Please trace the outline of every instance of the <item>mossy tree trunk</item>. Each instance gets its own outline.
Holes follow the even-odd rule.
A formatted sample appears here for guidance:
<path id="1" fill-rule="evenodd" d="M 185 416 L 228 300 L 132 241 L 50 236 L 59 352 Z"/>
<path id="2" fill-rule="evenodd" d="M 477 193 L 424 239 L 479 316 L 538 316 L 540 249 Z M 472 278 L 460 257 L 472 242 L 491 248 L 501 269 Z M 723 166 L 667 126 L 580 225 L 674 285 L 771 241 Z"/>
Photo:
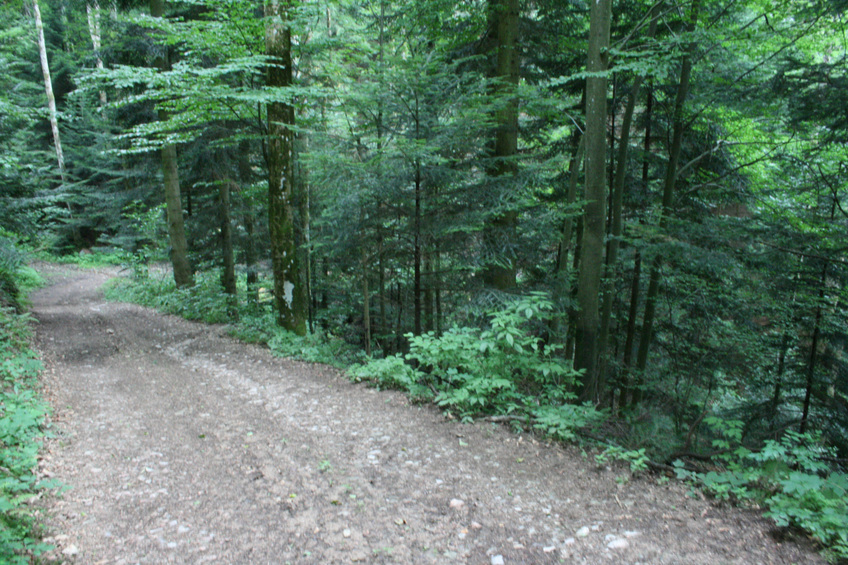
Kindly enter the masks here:
<path id="1" fill-rule="evenodd" d="M 267 151 L 270 242 L 277 321 L 280 326 L 299 335 L 305 335 L 307 318 L 306 289 L 300 272 L 295 237 L 294 212 L 294 133 L 295 117 L 294 108 L 289 100 L 280 100 L 267 104 Z M 294 4 L 285 0 L 270 0 L 265 3 L 266 29 L 265 44 L 269 62 L 266 71 L 267 86 L 274 88 L 287 88 L 293 85 L 291 29 L 288 24 Z"/>

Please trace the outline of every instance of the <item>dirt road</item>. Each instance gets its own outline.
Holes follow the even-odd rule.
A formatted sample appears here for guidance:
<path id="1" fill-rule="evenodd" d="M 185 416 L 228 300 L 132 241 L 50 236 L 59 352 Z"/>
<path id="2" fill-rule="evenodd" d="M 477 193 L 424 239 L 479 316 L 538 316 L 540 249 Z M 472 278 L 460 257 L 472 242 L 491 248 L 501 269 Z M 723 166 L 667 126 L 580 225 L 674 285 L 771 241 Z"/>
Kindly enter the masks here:
<path id="1" fill-rule="evenodd" d="M 131 305 L 105 302 L 99 289 L 110 275 L 50 266 L 52 285 L 33 296 L 38 346 L 44 355 L 46 396 L 54 406 L 53 432 L 41 470 L 71 487 L 62 498 L 47 502 L 49 535 L 58 546 L 55 556 L 82 564 L 177 563 L 264 564 L 423 563 L 514 564 L 570 563 L 689 564 L 822 563 L 811 550 L 772 539 L 768 522 L 749 512 L 719 508 L 687 495 L 683 485 L 659 484 L 656 476 L 630 481 L 626 469 L 600 469 L 577 449 L 546 445 L 491 424 L 464 425 L 447 420 L 431 407 L 412 405 L 401 395 L 351 384 L 333 369 L 273 357 L 265 348 L 244 345 L 226 336 L 224 328 L 196 324 Z"/>

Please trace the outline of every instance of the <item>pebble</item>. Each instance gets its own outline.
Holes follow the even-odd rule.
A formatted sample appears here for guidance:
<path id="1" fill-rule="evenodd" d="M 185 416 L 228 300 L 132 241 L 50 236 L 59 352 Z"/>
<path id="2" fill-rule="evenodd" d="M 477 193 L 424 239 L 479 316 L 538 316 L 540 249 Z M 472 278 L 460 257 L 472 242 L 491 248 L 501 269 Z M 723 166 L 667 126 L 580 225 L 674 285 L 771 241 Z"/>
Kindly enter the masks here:
<path id="1" fill-rule="evenodd" d="M 588 536 L 590 531 L 589 527 L 584 526 L 577 530 L 576 535 L 578 537 L 584 537 Z"/>
<path id="2" fill-rule="evenodd" d="M 551 553 L 555 551 L 556 550 L 556 546 L 545 546 L 547 547 L 543 547 L 544 554 L 545 553 Z"/>
<path id="3" fill-rule="evenodd" d="M 495 555 L 491 556 L 491 565 L 504 565 L 505 561 L 502 555 Z"/>
<path id="4" fill-rule="evenodd" d="M 77 555 L 79 552 L 78 548 L 74 545 L 70 545 L 63 549 L 62 554 L 69 556 Z"/>
<path id="5" fill-rule="evenodd" d="M 459 509 L 463 508 L 465 504 L 463 500 L 454 498 L 455 499 L 451 499 L 449 506 L 453 509 Z"/>
<path id="6" fill-rule="evenodd" d="M 344 529 L 343 532 L 343 537 L 347 538 L 351 537 L 351 530 L 349 529 Z"/>
<path id="7" fill-rule="evenodd" d="M 472 523 L 471 521 L 470 527 L 473 529 L 480 529 L 482 528 L 482 524 L 478 523 L 480 522 L 473 521 Z"/>
<path id="8" fill-rule="evenodd" d="M 609 542 L 606 546 L 610 549 L 623 549 L 629 546 L 629 542 L 623 538 L 616 538 Z"/>

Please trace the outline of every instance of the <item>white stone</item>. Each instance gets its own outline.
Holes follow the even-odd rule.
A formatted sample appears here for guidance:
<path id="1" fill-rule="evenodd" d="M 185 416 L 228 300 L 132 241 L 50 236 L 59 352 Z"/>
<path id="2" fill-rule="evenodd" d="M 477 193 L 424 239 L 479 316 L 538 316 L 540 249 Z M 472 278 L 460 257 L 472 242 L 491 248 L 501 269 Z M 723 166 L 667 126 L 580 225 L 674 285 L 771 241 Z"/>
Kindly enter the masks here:
<path id="1" fill-rule="evenodd" d="M 502 555 L 495 555 L 491 556 L 491 565 L 504 565 L 505 561 Z"/>
<path id="2" fill-rule="evenodd" d="M 623 538 L 616 538 L 608 543 L 607 546 L 610 549 L 623 549 L 629 546 L 629 542 Z"/>

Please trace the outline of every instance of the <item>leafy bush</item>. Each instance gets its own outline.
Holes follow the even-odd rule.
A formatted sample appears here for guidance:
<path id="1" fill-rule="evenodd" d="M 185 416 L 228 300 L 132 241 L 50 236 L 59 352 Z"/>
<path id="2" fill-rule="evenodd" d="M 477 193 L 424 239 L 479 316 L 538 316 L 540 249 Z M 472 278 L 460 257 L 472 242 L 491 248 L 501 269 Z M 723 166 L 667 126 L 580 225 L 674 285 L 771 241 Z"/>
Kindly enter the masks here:
<path id="1" fill-rule="evenodd" d="M 786 432 L 780 441 L 768 440 L 759 451 L 752 451 L 741 445 L 742 421 L 711 418 L 704 421 L 721 435 L 712 444 L 721 451 L 717 459 L 723 463 L 723 470 L 703 472 L 687 471 L 681 461 L 675 462 L 678 477 L 699 485 L 719 498 L 753 501 L 770 509 L 766 514 L 782 527 L 797 527 L 807 532 L 824 546 L 830 556 L 842 559 L 848 558 L 848 475 L 832 469 L 827 461 L 833 459 L 833 450 L 824 446 L 820 435 Z"/>
<path id="2" fill-rule="evenodd" d="M 266 344 L 275 355 L 294 358 L 309 362 L 329 364 L 340 368 L 348 366 L 356 360 L 360 353 L 341 338 L 328 334 L 316 332 L 303 336 L 299 336 L 276 325 L 273 312 L 259 313 L 248 311 L 239 317 L 239 322 L 232 324 L 230 334 L 247 342 Z"/>
<path id="3" fill-rule="evenodd" d="M 37 354 L 29 348 L 30 337 L 29 318 L 10 308 L 0 308 L 0 410 L 0 563 L 30 563 L 30 556 L 37 556 L 52 548 L 39 542 L 32 508 L 26 503 L 41 491 L 53 487 L 53 483 L 37 480 L 35 472 L 40 441 L 44 434 L 42 424 L 48 407 L 37 394 L 37 376 L 43 368 Z M 40 279 L 29 269 L 19 265 L 14 271 L 8 271 L 16 288 L 28 288 Z"/>
<path id="4" fill-rule="evenodd" d="M 232 297 L 224 292 L 218 279 L 212 276 L 197 275 L 195 287 L 181 289 L 177 289 L 172 279 L 160 280 L 150 277 L 140 280 L 118 279 L 105 288 L 106 297 L 111 300 L 131 302 L 192 320 L 198 320 L 208 323 L 225 323 L 231 320 L 233 315 Z"/>
<path id="5" fill-rule="evenodd" d="M 561 346 L 545 344 L 533 331 L 546 328 L 552 317 L 552 303 L 543 293 L 534 293 L 490 314 L 488 328 L 453 327 L 441 336 L 432 333 L 416 336 L 409 334 L 410 352 L 405 356 L 398 355 L 351 368 L 347 374 L 356 381 L 369 380 L 382 387 L 400 388 L 419 398 L 433 398 L 438 405 L 466 420 L 480 415 L 511 414 L 530 422 L 533 427 L 561 440 L 573 439 L 577 429 L 599 422 L 603 418 L 592 406 L 569 403 L 576 398 L 572 391 L 579 374 L 558 355 Z"/>

